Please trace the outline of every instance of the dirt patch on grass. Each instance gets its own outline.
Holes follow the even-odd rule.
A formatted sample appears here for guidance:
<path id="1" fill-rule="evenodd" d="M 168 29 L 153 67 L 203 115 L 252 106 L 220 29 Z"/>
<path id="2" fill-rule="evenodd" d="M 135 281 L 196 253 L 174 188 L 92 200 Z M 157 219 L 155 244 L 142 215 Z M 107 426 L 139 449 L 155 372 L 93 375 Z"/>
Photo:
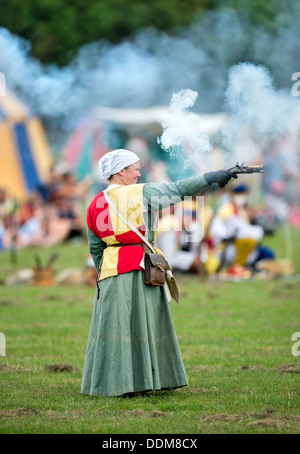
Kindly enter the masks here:
<path id="1" fill-rule="evenodd" d="M 3 411 L 0 411 L 0 420 L 1 418 L 18 417 L 26 417 L 34 415 L 38 415 L 40 413 L 36 408 L 24 407 L 26 408 L 21 408 Z"/>
<path id="2" fill-rule="evenodd" d="M 273 418 L 264 418 L 266 419 L 256 420 L 258 421 L 253 421 L 249 423 L 248 424 L 249 427 L 258 427 L 256 426 L 267 427 L 276 426 L 279 431 L 284 425 L 286 424 L 281 421 Z"/>
<path id="3" fill-rule="evenodd" d="M 241 366 L 240 369 L 243 370 L 259 371 L 267 369 L 263 366 L 255 365 L 243 365 L 245 366 Z"/>
<path id="4" fill-rule="evenodd" d="M 278 299 L 287 301 L 293 298 L 295 298 L 294 297 L 293 293 L 289 293 L 282 290 L 278 291 L 275 291 L 271 292 L 271 294 L 272 298 L 276 298 Z"/>
<path id="5" fill-rule="evenodd" d="M 246 424 L 250 427 L 268 427 L 275 426 L 278 430 L 282 429 L 288 425 L 292 422 L 294 423 L 300 421 L 300 416 L 298 415 L 276 414 L 275 410 L 271 408 L 268 408 L 262 412 L 256 413 L 227 414 L 217 414 L 213 415 L 203 416 L 203 420 L 206 422 L 212 422 L 212 423 L 220 421 L 223 422 L 225 421 L 232 422 L 244 421 L 251 420 Z"/>
<path id="6" fill-rule="evenodd" d="M 84 411 L 79 409 L 72 409 L 74 410 L 58 411 L 52 410 L 48 410 L 41 416 L 45 416 L 48 420 L 54 421 L 63 420 L 77 419 L 80 418 L 84 415 Z"/>
<path id="7" fill-rule="evenodd" d="M 43 295 L 42 300 L 47 301 L 58 301 L 60 300 L 60 296 L 58 295 L 53 294 L 49 294 L 44 296 Z"/>
<path id="8" fill-rule="evenodd" d="M 26 372 L 29 370 L 17 365 L 13 365 L 3 364 L 1 365 L 0 366 L 0 373 L 1 371 L 6 372 Z"/>
<path id="9" fill-rule="evenodd" d="M 206 416 L 204 416 L 204 420 L 209 422 L 218 421 L 240 421 L 249 418 L 264 419 L 268 417 L 276 411 L 272 409 L 267 409 L 260 413 L 252 413 L 230 414 L 218 414 Z"/>
<path id="10" fill-rule="evenodd" d="M 241 415 L 237 414 L 216 414 L 214 415 L 206 416 L 202 419 L 207 422 L 224 421 L 239 421 L 245 418 L 244 417 L 241 413 Z"/>
<path id="11" fill-rule="evenodd" d="M 0 307 L 3 306 L 12 306 L 17 304 L 17 300 L 13 299 L 0 299 Z"/>
<path id="12" fill-rule="evenodd" d="M 210 391 L 209 390 L 208 388 L 195 387 L 192 387 L 190 386 L 189 388 L 192 393 L 199 394 L 204 394 Z"/>
<path id="13" fill-rule="evenodd" d="M 187 370 L 191 370 L 191 371 L 199 373 L 206 372 L 210 371 L 212 369 L 208 366 L 189 366 L 188 365 Z"/>
<path id="14" fill-rule="evenodd" d="M 278 369 L 277 370 L 282 373 L 300 373 L 300 365 L 299 365 L 295 363 L 291 363 L 278 367 Z"/>
<path id="15" fill-rule="evenodd" d="M 189 388 L 192 393 L 199 394 L 216 393 L 220 390 L 216 387 L 207 388 L 201 387 L 189 387 Z"/>
<path id="16" fill-rule="evenodd" d="M 273 297 L 282 299 L 286 299 L 288 300 L 295 297 L 296 292 L 299 291 L 300 287 L 300 283 L 299 282 L 296 282 L 292 283 L 288 283 L 285 285 L 276 286 L 271 290 L 270 295 Z"/>
<path id="17" fill-rule="evenodd" d="M 300 416 L 298 415 L 290 415 L 284 414 L 282 415 L 277 415 L 266 417 L 264 417 L 248 423 L 249 428 L 250 427 L 255 427 L 259 426 L 263 427 L 274 426 L 279 430 L 283 428 L 288 425 L 292 422 L 294 423 L 300 421 Z"/>
<path id="18" fill-rule="evenodd" d="M 263 411 L 258 413 L 248 413 L 247 416 L 252 418 L 263 419 L 264 419 L 271 416 L 272 415 L 276 412 L 276 410 L 271 408 L 268 408 Z"/>
<path id="19" fill-rule="evenodd" d="M 219 297 L 219 294 L 214 292 L 208 291 L 206 294 L 206 296 L 210 299 L 215 299 Z"/>
<path id="20" fill-rule="evenodd" d="M 57 373 L 60 372 L 74 372 L 80 370 L 76 367 L 68 364 L 57 363 L 59 364 L 46 364 L 44 368 L 46 372 L 53 372 Z"/>
<path id="21" fill-rule="evenodd" d="M 155 409 L 150 412 L 147 412 L 142 409 L 138 408 L 136 408 L 136 409 L 123 412 L 128 416 L 134 416 L 148 418 L 152 418 L 163 417 L 167 414 L 165 413 Z"/>
<path id="22" fill-rule="evenodd" d="M 202 419 L 207 422 L 224 421 L 238 421 L 243 419 L 243 415 L 233 414 L 232 415 L 228 414 L 216 414 L 214 415 L 206 416 Z"/>

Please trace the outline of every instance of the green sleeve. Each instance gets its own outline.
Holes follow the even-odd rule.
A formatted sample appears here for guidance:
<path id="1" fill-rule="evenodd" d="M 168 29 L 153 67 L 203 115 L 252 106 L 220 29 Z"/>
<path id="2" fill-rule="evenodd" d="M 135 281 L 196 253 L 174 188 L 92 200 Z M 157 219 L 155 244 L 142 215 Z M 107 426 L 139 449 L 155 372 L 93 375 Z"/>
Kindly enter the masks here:
<path id="1" fill-rule="evenodd" d="M 173 183 L 145 183 L 143 191 L 143 196 L 151 211 L 159 210 L 181 202 L 184 198 L 196 195 L 209 186 L 203 176 L 198 176 L 176 181 Z"/>
<path id="2" fill-rule="evenodd" d="M 107 244 L 98 237 L 88 228 L 88 238 L 89 250 L 92 256 L 96 268 L 99 272 L 99 267 L 102 256 L 104 250 L 107 246 Z"/>

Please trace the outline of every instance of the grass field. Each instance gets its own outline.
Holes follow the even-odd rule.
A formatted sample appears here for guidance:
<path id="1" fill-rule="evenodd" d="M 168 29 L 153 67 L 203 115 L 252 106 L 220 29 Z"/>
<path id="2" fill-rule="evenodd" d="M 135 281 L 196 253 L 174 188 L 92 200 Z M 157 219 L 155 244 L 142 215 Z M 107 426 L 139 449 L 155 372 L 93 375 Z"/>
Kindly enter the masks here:
<path id="1" fill-rule="evenodd" d="M 32 286 L 0 287 L 0 331 L 6 335 L 6 356 L 0 357 L 0 434 L 30 433 L 167 434 L 289 434 L 295 434 L 300 432 L 299 398 L 300 382 L 300 356 L 292 355 L 293 333 L 300 332 L 299 308 L 300 270 L 300 231 L 292 230 L 291 235 L 295 276 L 285 279 L 268 281 L 218 282 L 202 282 L 195 276 L 177 276 L 182 299 L 180 304 L 171 303 L 171 310 L 190 385 L 175 392 L 158 392 L 136 398 L 105 398 L 80 395 L 81 377 L 95 291 L 89 287 L 57 287 L 37 288 Z M 65 268 L 84 265 L 87 255 L 86 243 L 78 245 L 69 243 L 50 250 L 39 251 L 44 262 L 54 250 L 61 255 L 56 264 L 57 272 Z M 0 254 L 0 277 L 5 278 L 17 268 L 33 266 L 34 249 L 19 251 L 17 265 L 11 264 L 8 252 Z M 282 230 L 264 242 L 275 248 L 279 258 L 286 256 L 286 236 Z"/>

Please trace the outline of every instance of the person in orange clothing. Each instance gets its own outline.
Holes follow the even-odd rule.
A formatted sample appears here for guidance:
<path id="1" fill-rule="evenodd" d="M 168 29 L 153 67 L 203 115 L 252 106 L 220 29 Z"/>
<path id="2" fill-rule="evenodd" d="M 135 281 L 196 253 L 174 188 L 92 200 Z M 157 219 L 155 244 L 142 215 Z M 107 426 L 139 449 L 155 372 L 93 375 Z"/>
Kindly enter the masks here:
<path id="1" fill-rule="evenodd" d="M 229 267 L 227 271 L 228 274 L 237 275 L 241 277 L 249 277 L 249 269 L 253 269 L 256 263 L 263 258 L 274 259 L 274 252 L 260 245 L 264 235 L 264 231 L 262 227 L 258 225 L 251 225 L 247 210 L 249 199 L 249 187 L 243 183 L 233 188 L 229 197 L 217 210 L 212 220 L 210 227 L 210 235 L 213 240 L 215 248 L 219 250 L 220 260 L 220 265 Z"/>

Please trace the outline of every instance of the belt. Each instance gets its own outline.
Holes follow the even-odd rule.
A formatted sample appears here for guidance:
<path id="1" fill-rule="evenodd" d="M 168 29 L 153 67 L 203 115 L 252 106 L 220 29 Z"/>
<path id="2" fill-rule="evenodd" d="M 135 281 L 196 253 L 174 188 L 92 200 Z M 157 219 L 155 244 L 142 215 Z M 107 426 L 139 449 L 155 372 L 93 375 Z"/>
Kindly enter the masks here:
<path id="1" fill-rule="evenodd" d="M 117 244 L 109 244 L 108 247 L 117 247 L 132 246 L 139 246 L 143 247 L 144 243 L 130 243 L 126 244 L 121 243 Z"/>

